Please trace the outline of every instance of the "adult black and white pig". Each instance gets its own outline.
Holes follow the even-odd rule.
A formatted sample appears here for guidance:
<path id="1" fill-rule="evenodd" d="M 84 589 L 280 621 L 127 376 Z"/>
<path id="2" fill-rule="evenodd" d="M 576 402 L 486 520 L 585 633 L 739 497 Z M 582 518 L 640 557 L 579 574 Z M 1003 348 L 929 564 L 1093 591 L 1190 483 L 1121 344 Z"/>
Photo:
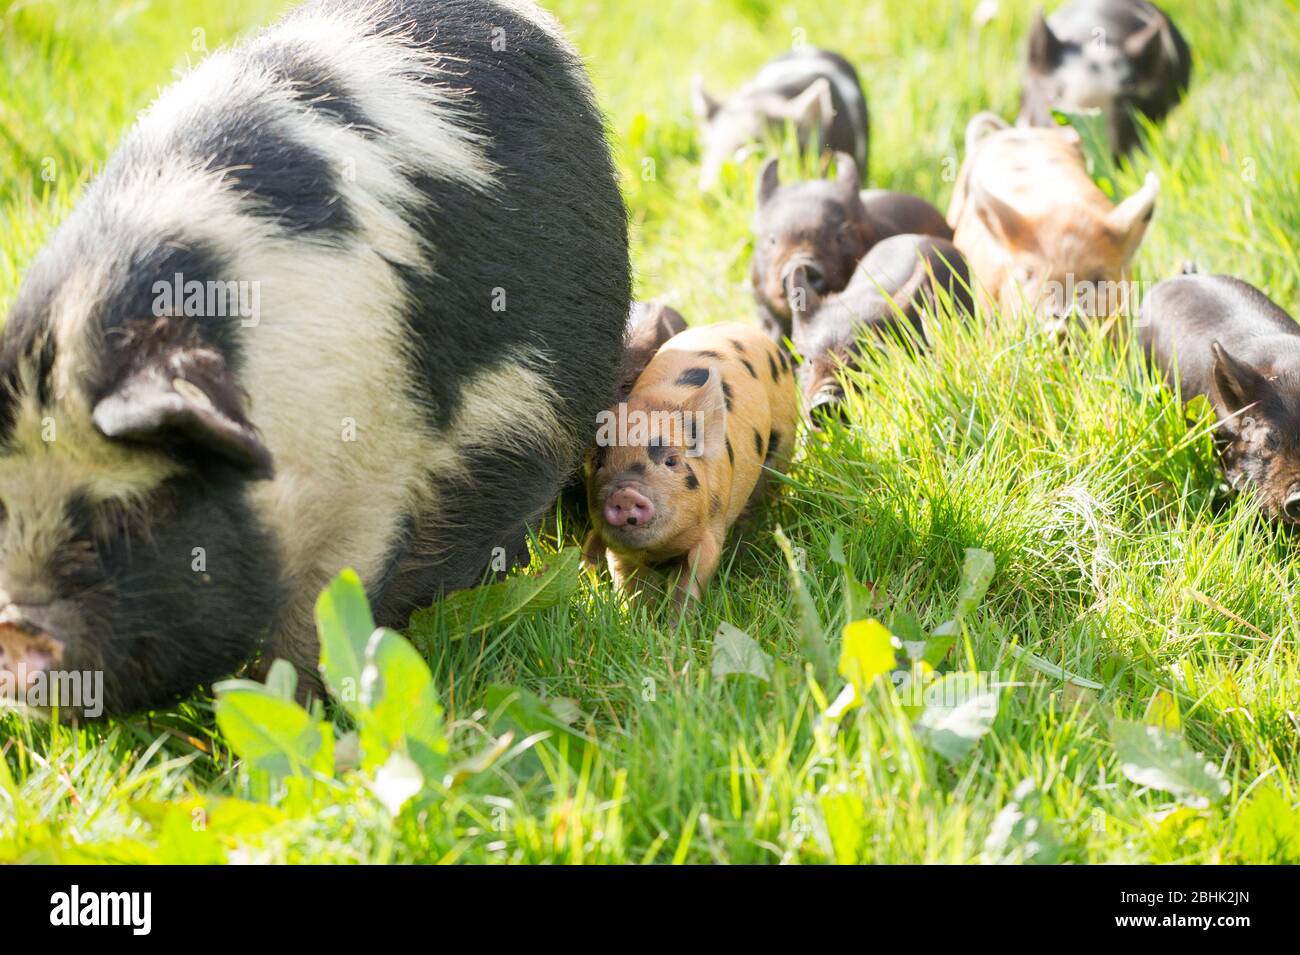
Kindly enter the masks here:
<path id="1" fill-rule="evenodd" d="M 725 101 L 711 97 L 697 77 L 693 89 L 693 105 L 701 130 L 702 147 L 700 186 L 706 190 L 715 186 L 723 165 L 772 135 L 780 135 L 787 123 L 793 124 L 801 149 L 807 150 L 815 139 L 823 151 L 841 151 L 854 157 L 860 174 L 866 175 L 869 151 L 869 118 L 866 100 L 855 68 L 839 54 L 807 46 L 783 54 L 766 63 L 752 80 Z"/>
<path id="2" fill-rule="evenodd" d="M 156 704 L 230 671 L 262 650 L 315 674 L 314 597 L 335 572 L 352 565 L 367 582 L 378 622 L 403 626 L 411 609 L 525 554 L 525 528 L 550 504 L 587 443 L 594 418 L 615 390 L 630 295 L 625 213 L 597 109 L 581 63 L 548 14 L 517 0 L 322 0 L 303 7 L 247 44 L 212 56 L 151 106 L 30 268 L 0 343 L 0 601 L 6 633 L 30 636 L 30 660 L 11 639 L 1 664 L 104 670 L 108 712 Z M 233 315 L 212 306 L 214 283 L 237 283 L 259 307 Z"/>
<path id="3" fill-rule="evenodd" d="M 1300 325 L 1260 290 L 1234 277 L 1186 274 L 1156 284 L 1143 301 L 1137 335 L 1149 360 L 1172 387 L 1178 385 L 1184 401 L 1202 394 L 1210 401 L 1219 423 L 1215 439 L 1227 480 L 1233 490 L 1252 490 L 1264 515 L 1300 525 Z"/>
<path id="4" fill-rule="evenodd" d="M 1052 108 L 1077 110 L 1098 109 L 1104 116 L 1113 151 L 1120 155 L 1138 144 L 1138 129 L 1133 113 L 1139 113 L 1157 121 L 1179 103 L 1190 82 L 1191 58 L 1188 45 L 1171 20 L 1156 5 L 1145 0 L 1072 0 L 1046 18 L 1040 11 L 1031 30 L 1019 121 L 1021 125 L 1053 126 Z"/>

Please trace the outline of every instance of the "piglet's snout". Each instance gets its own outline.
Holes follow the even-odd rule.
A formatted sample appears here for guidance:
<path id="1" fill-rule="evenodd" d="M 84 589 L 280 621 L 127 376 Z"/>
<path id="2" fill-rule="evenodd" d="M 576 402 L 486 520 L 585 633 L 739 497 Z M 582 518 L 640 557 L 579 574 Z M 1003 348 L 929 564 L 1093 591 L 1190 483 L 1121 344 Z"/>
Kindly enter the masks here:
<path id="1" fill-rule="evenodd" d="M 647 524 L 654 517 L 654 505 L 649 499 L 634 488 L 625 486 L 616 489 L 607 498 L 603 511 L 604 520 L 612 527 L 639 526 Z"/>
<path id="2" fill-rule="evenodd" d="M 829 288 L 825 270 L 817 260 L 807 255 L 799 255 L 791 258 L 782 269 L 782 284 L 788 296 L 790 292 L 790 284 L 796 270 L 803 267 L 808 287 L 818 294 L 823 295 L 827 293 Z"/>
<path id="3" fill-rule="evenodd" d="M 1300 488 L 1293 488 L 1283 503 L 1282 509 L 1284 514 L 1287 519 L 1294 523 L 1300 523 Z"/>
<path id="4" fill-rule="evenodd" d="M 45 624 L 45 607 L 10 604 L 0 610 L 0 670 L 17 675 L 26 674 L 28 680 L 48 670 L 62 660 L 64 644 L 49 632 Z"/>

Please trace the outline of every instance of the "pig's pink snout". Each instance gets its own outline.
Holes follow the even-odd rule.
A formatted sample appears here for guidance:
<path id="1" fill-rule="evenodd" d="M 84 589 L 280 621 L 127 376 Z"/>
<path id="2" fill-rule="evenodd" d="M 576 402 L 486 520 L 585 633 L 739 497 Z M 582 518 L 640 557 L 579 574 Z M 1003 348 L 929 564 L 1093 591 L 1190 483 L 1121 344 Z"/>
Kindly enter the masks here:
<path id="1" fill-rule="evenodd" d="M 607 497 L 603 512 L 605 521 L 612 527 L 635 526 L 647 524 L 654 516 L 654 506 L 648 498 L 630 486 L 617 489 Z"/>

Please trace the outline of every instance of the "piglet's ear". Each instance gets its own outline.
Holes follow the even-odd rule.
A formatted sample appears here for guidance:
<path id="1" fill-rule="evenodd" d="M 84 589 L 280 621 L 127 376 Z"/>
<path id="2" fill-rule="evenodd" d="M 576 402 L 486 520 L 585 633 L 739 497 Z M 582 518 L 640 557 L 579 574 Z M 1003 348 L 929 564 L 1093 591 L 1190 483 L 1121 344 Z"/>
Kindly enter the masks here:
<path id="1" fill-rule="evenodd" d="M 1147 173 L 1142 187 L 1111 210 L 1106 219 L 1106 226 L 1111 235 L 1123 245 L 1127 255 L 1131 255 L 1139 245 L 1153 216 L 1155 205 L 1159 192 L 1159 180 L 1153 173 Z"/>
<path id="2" fill-rule="evenodd" d="M 1036 13 L 1034 24 L 1030 31 L 1029 46 L 1029 62 L 1032 66 L 1049 71 L 1059 65 L 1065 47 L 1051 29 L 1041 7 Z"/>
<path id="3" fill-rule="evenodd" d="M 836 183 L 840 190 L 847 193 L 850 199 L 858 197 L 860 185 L 860 172 L 854 158 L 849 154 L 842 152 L 836 152 L 835 156 L 837 172 Z"/>
<path id="4" fill-rule="evenodd" d="M 780 186 L 779 164 L 777 158 L 773 157 L 766 160 L 760 170 L 756 192 L 756 203 L 760 206 L 770 200 Z"/>
<path id="5" fill-rule="evenodd" d="M 1235 431 L 1239 423 L 1238 416 L 1248 408 L 1268 398 L 1272 391 L 1272 386 L 1259 372 L 1232 356 L 1216 340 L 1211 346 L 1213 361 L 1211 376 L 1210 400 L 1220 420 L 1226 423 L 1228 430 Z"/>
<path id="6" fill-rule="evenodd" d="M 1141 65 L 1149 68 L 1158 62 L 1163 44 L 1163 37 L 1166 20 L 1157 11 L 1144 27 L 1126 38 L 1122 44 L 1123 53 L 1129 58 L 1136 61 Z"/>
<path id="7" fill-rule="evenodd" d="M 786 294 L 795 328 L 798 328 L 808 321 L 821 307 L 821 298 L 810 283 L 805 266 L 799 264 L 786 279 Z"/>
<path id="8" fill-rule="evenodd" d="M 988 190 L 976 186 L 971 189 L 974 207 L 977 214 L 987 229 L 1007 246 L 1013 249 L 1026 249 L 1033 245 L 1032 229 L 1029 223 L 1009 204 Z"/>
<path id="9" fill-rule="evenodd" d="M 809 129 L 816 127 L 827 129 L 834 118 L 835 113 L 830 84 L 826 77 L 819 77 L 814 80 L 799 94 L 787 102 L 780 112 L 780 118 L 788 119 L 800 128 Z"/>
<path id="10" fill-rule="evenodd" d="M 720 102 L 707 92 L 703 84 L 702 76 L 694 75 L 692 82 L 692 106 L 697 119 L 702 124 L 707 124 L 714 118 L 721 106 Z"/>
<path id="11" fill-rule="evenodd" d="M 661 302 L 633 303 L 624 333 L 624 352 L 621 367 L 618 400 L 625 401 L 630 394 L 636 382 L 648 364 L 669 339 L 687 328 L 684 317 L 674 309 Z"/>
<path id="12" fill-rule="evenodd" d="M 230 380 L 223 357 L 205 349 L 183 349 L 152 356 L 128 369 L 116 385 L 96 403 L 92 415 L 97 430 L 110 439 L 143 443 L 187 453 L 215 455 L 254 479 L 271 478 L 273 471 L 271 455 L 252 425 L 245 419 L 239 392 Z"/>
<path id="13" fill-rule="evenodd" d="M 684 410 L 692 415 L 686 429 L 693 439 L 690 445 L 691 454 L 706 460 L 715 459 L 725 453 L 727 418 L 725 396 L 719 371 L 716 367 L 710 369 L 708 377 L 703 385 L 696 389 L 684 405 Z"/>

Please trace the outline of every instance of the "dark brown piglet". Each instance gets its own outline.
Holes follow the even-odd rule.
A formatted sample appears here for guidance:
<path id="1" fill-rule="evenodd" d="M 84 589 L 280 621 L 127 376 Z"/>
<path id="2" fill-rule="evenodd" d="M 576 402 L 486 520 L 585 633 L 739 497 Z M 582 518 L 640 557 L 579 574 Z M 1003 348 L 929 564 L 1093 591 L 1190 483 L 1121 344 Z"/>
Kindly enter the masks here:
<path id="1" fill-rule="evenodd" d="M 1263 515 L 1300 525 L 1300 329 L 1291 316 L 1255 287 L 1232 277 L 1186 274 L 1158 283 L 1144 300 L 1136 333 L 1150 362 L 1187 401 L 1200 394 L 1209 400 L 1219 421 L 1215 441 L 1228 484 L 1235 490 L 1253 490 Z"/>
<path id="2" fill-rule="evenodd" d="M 861 258 L 877 243 L 890 236 L 905 233 L 922 233 L 951 238 L 951 230 L 939 210 L 919 197 L 882 190 L 858 191 L 858 168 L 851 157 L 837 153 L 837 176 L 833 179 L 804 181 L 782 185 L 774 158 L 763 167 L 759 177 L 750 278 L 760 316 L 771 337 L 778 340 L 791 335 L 791 310 L 786 294 L 786 282 L 796 268 L 803 268 L 809 287 L 821 295 L 844 290 Z"/>

